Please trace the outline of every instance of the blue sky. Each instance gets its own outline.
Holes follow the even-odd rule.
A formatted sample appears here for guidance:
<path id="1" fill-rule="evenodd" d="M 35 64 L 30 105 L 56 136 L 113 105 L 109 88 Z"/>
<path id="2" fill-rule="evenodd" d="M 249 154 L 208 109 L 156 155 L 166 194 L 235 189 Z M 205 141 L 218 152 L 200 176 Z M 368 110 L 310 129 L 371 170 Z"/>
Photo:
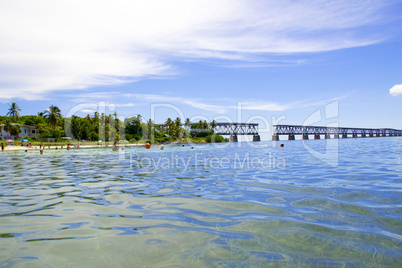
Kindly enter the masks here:
<path id="1" fill-rule="evenodd" d="M 60 106 L 64 116 L 75 114 L 81 116 L 99 109 L 111 114 L 115 109 L 122 118 L 140 114 L 147 119 L 151 117 L 159 124 L 169 117 L 187 117 L 197 121 L 201 119 L 223 121 L 260 122 L 262 127 L 266 124 L 306 124 L 317 111 L 321 111 L 321 119 L 313 123 L 324 126 L 327 122 L 324 112 L 327 105 L 336 103 L 336 111 L 330 121 L 342 126 L 376 128 L 388 127 L 402 129 L 402 10 L 402 1 L 389 0 L 283 1 L 234 0 L 170 1 L 117 1 L 0 0 L 0 114 L 5 115 L 11 102 L 18 102 L 23 115 L 36 114 L 52 105 Z"/>

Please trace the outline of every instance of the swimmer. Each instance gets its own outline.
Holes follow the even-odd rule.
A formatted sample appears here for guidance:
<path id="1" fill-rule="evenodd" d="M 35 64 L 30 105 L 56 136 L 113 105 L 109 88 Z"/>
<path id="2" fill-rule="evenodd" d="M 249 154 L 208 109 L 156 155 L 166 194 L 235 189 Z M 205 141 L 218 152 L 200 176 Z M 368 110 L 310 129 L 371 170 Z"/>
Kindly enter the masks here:
<path id="1" fill-rule="evenodd" d="M 152 148 L 151 147 L 151 144 L 148 142 L 145 143 L 145 148 L 148 149 Z"/>
<path id="2" fill-rule="evenodd" d="M 164 145 L 161 145 L 160 150 L 164 150 Z"/>
<path id="3" fill-rule="evenodd" d="M 284 147 L 284 144 L 282 143 L 281 142 L 280 147 Z"/>
<path id="4" fill-rule="evenodd" d="M 112 147 L 113 151 L 117 151 L 118 150 L 117 143 L 118 142 L 114 141 L 113 148 Z"/>

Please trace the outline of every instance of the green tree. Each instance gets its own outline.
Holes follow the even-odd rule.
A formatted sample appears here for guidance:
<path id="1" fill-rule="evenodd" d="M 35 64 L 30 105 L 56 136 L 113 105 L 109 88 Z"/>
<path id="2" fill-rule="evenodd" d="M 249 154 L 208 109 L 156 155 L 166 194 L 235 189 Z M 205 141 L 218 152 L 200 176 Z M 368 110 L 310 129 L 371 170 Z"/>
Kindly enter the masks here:
<path id="1" fill-rule="evenodd" d="M 7 116 L 12 116 L 13 118 L 13 122 L 15 119 L 15 117 L 19 117 L 20 115 L 20 113 L 19 113 L 21 110 L 18 105 L 14 102 L 12 102 L 9 109 L 8 110 Z"/>
<path id="2" fill-rule="evenodd" d="M 167 127 L 167 134 L 171 136 L 173 136 L 173 129 L 174 123 L 171 118 L 168 118 L 165 123 L 165 124 Z"/>
<path id="3" fill-rule="evenodd" d="M 12 126 L 12 125 L 9 119 L 7 121 L 6 119 L 4 126 L 4 130 L 9 133 L 10 133 Z"/>
<path id="4" fill-rule="evenodd" d="M 141 125 L 141 121 L 142 119 L 141 115 L 137 115 L 136 117 L 127 118 L 125 121 L 125 134 L 126 134 L 128 139 L 134 139 L 139 140 L 142 138 L 142 134 L 143 130 Z"/>
<path id="5" fill-rule="evenodd" d="M 13 125 L 11 128 L 10 133 L 16 140 L 18 137 L 18 136 L 21 132 L 22 131 L 19 125 L 15 124 L 17 125 Z"/>
<path id="6" fill-rule="evenodd" d="M 56 139 L 57 142 L 58 140 L 56 129 L 57 126 L 62 117 L 61 112 L 61 111 L 57 106 L 51 105 L 48 110 L 45 111 L 44 115 L 47 119 L 48 118 L 49 123 L 53 126 L 54 131 L 54 135 Z"/>
<path id="7" fill-rule="evenodd" d="M 187 118 L 185 122 L 185 126 L 190 127 L 191 126 L 191 122 L 189 118 Z"/>
<path id="8" fill-rule="evenodd" d="M 99 117 L 99 113 L 95 111 L 94 113 L 93 122 L 92 120 L 93 124 L 93 140 L 99 140 L 99 123 L 100 119 Z"/>
<path id="9" fill-rule="evenodd" d="M 175 120 L 174 125 L 174 130 L 173 134 L 176 138 L 177 137 L 181 136 L 182 132 L 181 124 L 182 126 L 181 120 L 178 116 Z"/>
<path id="10" fill-rule="evenodd" d="M 155 133 L 154 122 L 150 119 L 149 119 L 147 124 L 148 128 L 148 137 L 151 141 L 151 143 L 154 143 L 154 139 L 155 139 L 154 135 Z"/>
<path id="11" fill-rule="evenodd" d="M 211 128 L 215 128 L 217 125 L 216 121 L 214 119 L 210 124 Z"/>

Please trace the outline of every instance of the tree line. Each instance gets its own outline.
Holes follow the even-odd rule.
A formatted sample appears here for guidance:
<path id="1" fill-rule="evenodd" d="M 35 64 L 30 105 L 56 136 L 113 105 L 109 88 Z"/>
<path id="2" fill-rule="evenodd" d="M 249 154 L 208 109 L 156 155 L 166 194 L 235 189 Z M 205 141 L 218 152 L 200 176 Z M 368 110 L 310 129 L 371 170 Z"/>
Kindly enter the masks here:
<path id="1" fill-rule="evenodd" d="M 73 116 L 66 118 L 63 117 L 60 110 L 57 106 L 51 106 L 46 110 L 35 115 L 20 116 L 21 108 L 13 101 L 9 106 L 8 113 L 4 116 L 0 116 L 0 127 L 15 137 L 22 132 L 18 124 L 36 126 L 38 132 L 40 133 L 38 138 L 54 138 L 58 140 L 62 137 L 72 137 L 77 140 L 96 141 L 119 141 L 123 139 L 131 142 L 142 141 L 156 142 L 160 143 L 173 142 L 184 139 L 190 139 L 193 141 L 218 142 L 223 142 L 228 140 L 221 136 L 214 134 L 215 121 L 208 123 L 206 120 L 192 123 L 188 117 L 184 122 L 178 117 L 175 119 L 168 118 L 163 124 L 156 124 L 150 119 L 145 122 L 141 115 L 134 116 L 121 121 L 118 117 L 116 111 L 112 114 L 107 115 L 103 113 L 94 112 L 92 115 L 88 114 L 84 117 Z"/>

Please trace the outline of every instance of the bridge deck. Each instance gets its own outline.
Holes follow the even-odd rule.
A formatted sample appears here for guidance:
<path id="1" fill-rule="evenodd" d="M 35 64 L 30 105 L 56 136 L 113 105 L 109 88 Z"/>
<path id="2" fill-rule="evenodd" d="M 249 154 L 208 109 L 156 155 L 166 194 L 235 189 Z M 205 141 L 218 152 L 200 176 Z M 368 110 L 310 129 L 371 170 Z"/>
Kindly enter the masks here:
<path id="1" fill-rule="evenodd" d="M 380 129 L 360 128 L 333 127 L 313 126 L 289 125 L 274 125 L 274 135 L 319 135 L 323 134 L 344 135 L 344 136 L 350 134 L 353 136 L 359 135 L 363 136 L 367 135 L 372 136 L 376 135 L 377 136 L 402 136 L 402 130 L 391 129 L 387 128 Z"/>
<path id="2" fill-rule="evenodd" d="M 216 123 L 216 126 L 212 129 L 214 129 L 215 134 L 224 135 L 254 135 L 254 136 L 258 135 L 258 123 L 238 123 L 218 122 L 220 123 Z M 155 124 L 155 128 L 156 127 L 162 130 L 166 130 L 167 126 L 166 124 Z M 183 124 L 180 126 L 187 128 L 189 131 L 189 127 Z M 203 130 L 194 130 L 197 131 L 205 131 Z"/>

